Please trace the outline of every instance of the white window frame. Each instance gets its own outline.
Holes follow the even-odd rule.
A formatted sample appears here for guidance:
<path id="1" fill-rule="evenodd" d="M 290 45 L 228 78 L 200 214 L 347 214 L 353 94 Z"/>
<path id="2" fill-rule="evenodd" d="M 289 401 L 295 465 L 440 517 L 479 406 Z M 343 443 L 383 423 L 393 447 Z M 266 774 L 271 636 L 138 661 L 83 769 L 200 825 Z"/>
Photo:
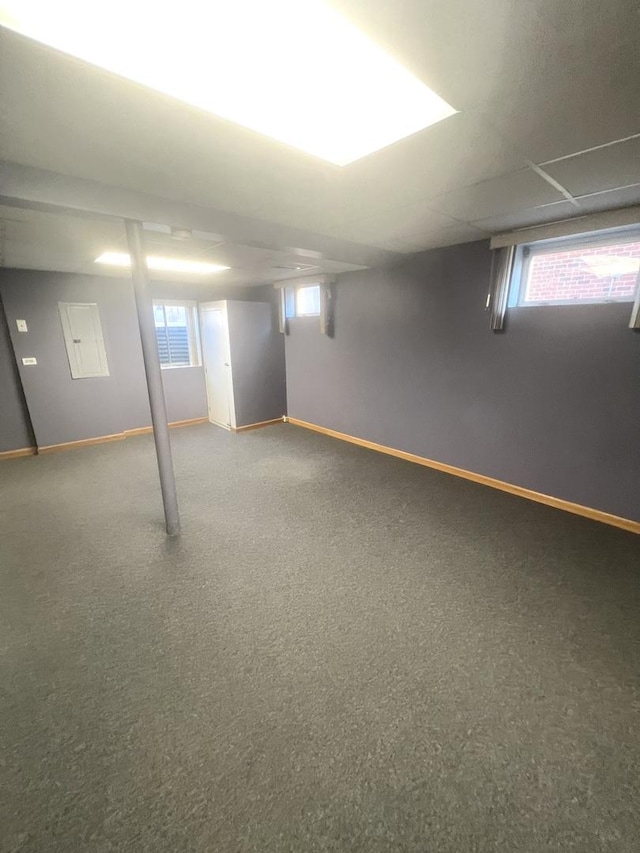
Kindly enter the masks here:
<path id="1" fill-rule="evenodd" d="M 192 300 L 160 299 L 153 299 L 153 307 L 160 306 L 166 306 L 185 307 L 187 316 L 187 329 L 189 349 L 189 356 L 190 360 L 189 364 L 161 364 L 161 370 L 170 370 L 202 366 L 202 358 L 200 338 L 198 308 L 198 303 Z M 155 315 L 154 317 L 154 328 L 155 326 Z"/>
<path id="2" fill-rule="evenodd" d="M 573 299 L 525 300 L 529 272 L 533 258 L 541 255 L 573 250 L 581 247 L 592 248 L 640 241 L 640 229 L 637 227 L 594 232 L 587 234 L 524 243 L 517 246 L 509 293 L 508 307 L 524 308 L 632 303 L 636 300 L 640 286 L 640 274 L 639 272 L 634 294 L 621 297 L 581 299 Z"/>

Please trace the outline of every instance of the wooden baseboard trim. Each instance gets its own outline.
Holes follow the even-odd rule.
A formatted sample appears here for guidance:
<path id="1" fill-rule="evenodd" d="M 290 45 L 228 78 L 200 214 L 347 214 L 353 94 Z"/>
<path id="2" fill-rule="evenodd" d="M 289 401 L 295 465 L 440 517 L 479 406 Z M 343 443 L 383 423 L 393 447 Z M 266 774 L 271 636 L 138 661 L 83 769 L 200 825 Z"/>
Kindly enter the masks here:
<path id="1" fill-rule="evenodd" d="M 170 422 L 168 423 L 169 428 L 178 428 L 200 424 L 209 422 L 207 417 L 191 419 Z M 128 430 L 124 430 L 125 438 L 134 437 L 140 435 L 151 434 L 153 431 L 152 425 Z"/>
<path id="2" fill-rule="evenodd" d="M 141 435 L 150 434 L 154 431 L 151 425 L 143 427 L 126 430 L 121 433 L 91 438 L 54 445 L 39 447 L 36 453 L 45 454 L 63 450 L 93 445 L 125 439 Z M 208 418 L 201 418 L 178 421 L 169 423 L 169 428 L 177 428 L 199 424 L 208 423 Z M 19 455 L 27 455 L 25 452 Z"/>
<path id="3" fill-rule="evenodd" d="M 0 460 L 17 458 L 31 456 L 36 455 L 38 451 L 36 447 L 27 447 L 13 450 L 0 452 Z"/>
<path id="4" fill-rule="evenodd" d="M 282 423 L 286 420 L 284 416 L 279 418 L 264 421 L 237 427 L 232 427 L 231 430 L 233 432 L 243 432 L 260 428 L 278 423 Z"/>
<path id="5" fill-rule="evenodd" d="M 123 432 L 125 438 L 129 438 L 134 437 L 141 435 L 151 434 L 153 432 L 153 428 L 150 426 L 143 427 L 126 430 Z"/>
<path id="6" fill-rule="evenodd" d="M 531 490 L 527 488 L 507 483 L 503 481 L 403 451 L 313 424 L 294 418 L 288 417 L 286 422 L 308 429 L 379 452 L 450 474 L 518 496 L 625 530 L 640 535 L 640 522 L 624 518 L 605 512 Z"/>
<path id="7" fill-rule="evenodd" d="M 123 432 L 121 433 L 96 437 L 80 440 L 53 445 L 38 447 L 38 454 L 46 454 L 65 450 L 69 449 L 95 445 L 103 443 L 123 440 L 128 436 Z"/>
<path id="8" fill-rule="evenodd" d="M 200 418 L 190 419 L 177 421 L 168 423 L 170 428 L 179 428 L 189 426 L 194 426 L 200 424 L 209 423 L 208 417 L 202 417 Z"/>

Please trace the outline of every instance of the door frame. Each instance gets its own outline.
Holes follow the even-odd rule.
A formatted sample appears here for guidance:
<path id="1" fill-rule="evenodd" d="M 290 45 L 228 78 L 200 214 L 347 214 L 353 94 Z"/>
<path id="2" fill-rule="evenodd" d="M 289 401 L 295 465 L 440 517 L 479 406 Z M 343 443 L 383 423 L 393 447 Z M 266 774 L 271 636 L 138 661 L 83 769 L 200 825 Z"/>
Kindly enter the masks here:
<path id="1" fill-rule="evenodd" d="M 202 302 L 198 303 L 198 313 L 200 329 L 200 338 L 202 349 L 203 366 L 205 374 L 205 386 L 206 390 L 209 421 L 214 424 L 228 430 L 236 429 L 235 401 L 233 391 L 232 364 L 231 359 L 227 301 Z M 223 319 L 224 337 L 224 349 L 226 364 L 228 364 L 227 377 L 227 394 L 229 406 L 229 424 L 223 424 L 212 419 L 209 413 L 209 386 L 207 376 L 207 349 L 204 322 L 204 311 L 209 310 L 221 310 Z"/>

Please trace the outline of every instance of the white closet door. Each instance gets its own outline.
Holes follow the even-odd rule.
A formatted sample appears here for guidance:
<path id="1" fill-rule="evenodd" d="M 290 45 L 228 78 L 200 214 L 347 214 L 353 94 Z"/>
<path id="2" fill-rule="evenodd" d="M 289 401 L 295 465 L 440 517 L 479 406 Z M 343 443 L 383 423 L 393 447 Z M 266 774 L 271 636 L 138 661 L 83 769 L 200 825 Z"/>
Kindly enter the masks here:
<path id="1" fill-rule="evenodd" d="M 235 427 L 235 411 L 233 395 L 227 311 L 225 302 L 200 304 L 201 336 L 208 403 L 209 421 L 226 428 Z"/>
<path id="2" fill-rule="evenodd" d="M 60 302 L 59 307 L 63 331 L 70 367 L 72 378 L 76 379 L 82 378 L 109 376 L 109 372 L 98 308 L 96 303 L 64 303 Z"/>

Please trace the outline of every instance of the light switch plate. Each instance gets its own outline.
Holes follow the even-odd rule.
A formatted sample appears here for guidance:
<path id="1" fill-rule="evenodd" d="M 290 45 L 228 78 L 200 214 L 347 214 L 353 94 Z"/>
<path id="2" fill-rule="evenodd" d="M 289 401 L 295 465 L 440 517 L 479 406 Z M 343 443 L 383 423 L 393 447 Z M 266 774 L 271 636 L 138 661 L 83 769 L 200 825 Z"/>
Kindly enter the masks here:
<path id="1" fill-rule="evenodd" d="M 22 362 L 24 366 L 33 365 L 37 365 L 37 359 L 34 357 L 25 357 L 27 358 L 22 358 Z"/>
<path id="2" fill-rule="evenodd" d="M 26 320 L 22 319 L 17 319 L 16 322 L 18 332 L 27 332 L 28 330 L 27 324 Z"/>

